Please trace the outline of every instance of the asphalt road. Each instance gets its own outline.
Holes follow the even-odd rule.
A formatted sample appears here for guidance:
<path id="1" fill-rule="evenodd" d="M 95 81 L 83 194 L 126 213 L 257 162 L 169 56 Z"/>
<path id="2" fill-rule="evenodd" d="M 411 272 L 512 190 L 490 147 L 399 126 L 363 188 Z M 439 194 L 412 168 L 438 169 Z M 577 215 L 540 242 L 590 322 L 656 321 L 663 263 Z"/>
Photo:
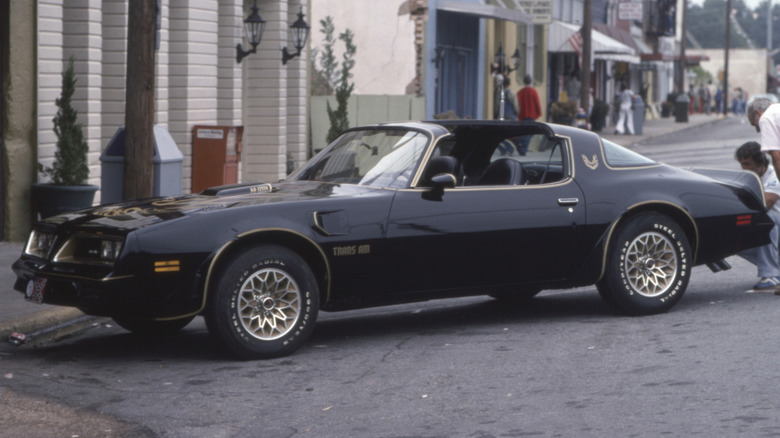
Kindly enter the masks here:
<path id="1" fill-rule="evenodd" d="M 18 349 L 0 343 L 0 437 L 72 436 L 201 437 L 263 436 L 371 437 L 630 436 L 780 436 L 777 386 L 780 370 L 775 361 L 780 335 L 780 296 L 744 292 L 755 282 L 755 267 L 733 256 L 733 270 L 714 274 L 704 267 L 695 267 L 687 293 L 671 313 L 639 318 L 615 316 L 592 288 L 545 292 L 522 306 L 508 306 L 485 296 L 322 315 L 312 339 L 293 356 L 274 360 L 241 362 L 230 359 L 208 335 L 200 318 L 172 338 L 139 339 L 112 325 L 100 324 L 84 336 L 54 345 Z M 732 156 L 738 144 L 758 137 L 750 127 L 730 118 L 718 124 L 635 146 L 636 150 L 666 163 L 688 166 L 738 168 Z M 3 407 L 18 401 L 26 408 L 22 416 L 3 417 Z"/>

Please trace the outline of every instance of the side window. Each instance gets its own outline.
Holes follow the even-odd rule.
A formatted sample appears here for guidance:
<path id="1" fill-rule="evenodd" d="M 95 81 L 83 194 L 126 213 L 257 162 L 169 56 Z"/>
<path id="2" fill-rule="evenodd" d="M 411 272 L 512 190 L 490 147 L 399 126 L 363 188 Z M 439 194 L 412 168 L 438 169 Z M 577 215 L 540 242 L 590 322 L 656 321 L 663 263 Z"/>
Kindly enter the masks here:
<path id="1" fill-rule="evenodd" d="M 443 140 L 437 144 L 428 162 L 420 180 L 417 186 L 424 187 L 429 187 L 431 184 L 431 178 L 440 173 L 450 173 L 454 175 L 456 180 L 456 185 L 462 184 L 462 179 L 460 176 L 460 167 L 458 161 L 452 154 L 455 144 L 455 140 Z"/>
<path id="2" fill-rule="evenodd" d="M 492 163 L 509 159 L 519 162 L 522 168 L 522 185 L 529 185 L 553 183 L 564 179 L 566 171 L 564 165 L 563 142 L 556 140 L 552 140 L 541 134 L 532 134 L 507 138 L 499 143 L 491 158 L 491 163 L 488 168 L 493 167 L 508 166 Z"/>

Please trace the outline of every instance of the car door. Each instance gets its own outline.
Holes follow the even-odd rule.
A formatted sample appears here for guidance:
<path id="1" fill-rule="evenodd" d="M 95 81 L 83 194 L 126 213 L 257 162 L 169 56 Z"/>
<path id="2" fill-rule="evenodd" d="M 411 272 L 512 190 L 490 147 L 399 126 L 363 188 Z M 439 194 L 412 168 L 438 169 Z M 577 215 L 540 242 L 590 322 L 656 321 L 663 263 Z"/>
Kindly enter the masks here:
<path id="1" fill-rule="evenodd" d="M 399 191 L 394 199 L 389 216 L 387 239 L 388 260 L 391 265 L 390 285 L 391 293 L 399 294 L 422 291 L 468 289 L 490 286 L 552 282 L 568 278 L 580 240 L 579 233 L 585 222 L 584 194 L 570 176 L 562 176 L 560 180 L 549 183 L 513 186 L 461 186 L 445 190 L 440 198 L 426 196 L 426 190 Z"/>

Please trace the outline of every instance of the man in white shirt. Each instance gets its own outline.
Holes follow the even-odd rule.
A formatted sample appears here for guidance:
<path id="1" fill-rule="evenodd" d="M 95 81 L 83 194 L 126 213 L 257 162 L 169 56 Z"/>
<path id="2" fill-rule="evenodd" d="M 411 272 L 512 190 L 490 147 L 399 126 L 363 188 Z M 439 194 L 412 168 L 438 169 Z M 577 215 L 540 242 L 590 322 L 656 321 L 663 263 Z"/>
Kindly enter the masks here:
<path id="1" fill-rule="evenodd" d="M 759 281 L 752 287 L 756 291 L 768 291 L 780 294 L 780 254 L 778 244 L 780 236 L 780 202 L 776 202 L 780 199 L 780 182 L 775 171 L 770 165 L 769 160 L 761 150 L 761 146 L 756 142 L 747 142 L 738 148 L 735 155 L 743 170 L 752 171 L 760 177 L 764 188 L 765 202 L 768 209 L 768 214 L 775 224 L 770 234 L 771 243 L 760 247 L 744 251 L 739 255 L 757 266 Z"/>
<path id="2" fill-rule="evenodd" d="M 766 152 L 770 155 L 772 163 L 776 172 L 780 171 L 780 104 L 774 104 L 769 99 L 763 98 L 757 98 L 750 103 L 746 111 L 749 122 L 761 135 L 761 151 Z"/>
<path id="3" fill-rule="evenodd" d="M 621 92 L 619 96 L 619 100 L 620 104 L 619 109 L 619 115 L 615 131 L 616 134 L 624 134 L 624 123 L 630 135 L 634 135 L 633 104 L 634 95 L 632 90 L 624 83 L 621 86 Z"/>

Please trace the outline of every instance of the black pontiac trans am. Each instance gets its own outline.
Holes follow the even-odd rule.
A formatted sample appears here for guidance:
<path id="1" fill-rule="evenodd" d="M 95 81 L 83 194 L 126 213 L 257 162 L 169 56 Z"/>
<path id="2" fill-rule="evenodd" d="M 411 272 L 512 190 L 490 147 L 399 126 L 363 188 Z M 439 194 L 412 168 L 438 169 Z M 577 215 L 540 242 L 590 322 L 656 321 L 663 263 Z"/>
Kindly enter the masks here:
<path id="1" fill-rule="evenodd" d="M 289 354 L 302 345 L 313 331 L 319 310 L 332 311 L 451 297 L 483 294 L 506 300 L 529 299 L 542 290 L 595 285 L 603 299 L 621 313 L 639 315 L 669 311 L 685 293 L 693 265 L 707 264 L 715 271 L 729 267 L 723 259 L 740 251 L 768 243 L 772 221 L 767 217 L 760 180 L 749 172 L 699 169 L 684 170 L 652 161 L 589 132 L 570 127 L 531 122 L 457 121 L 385 124 L 350 129 L 309 162 L 283 181 L 211 188 L 196 195 L 123 202 L 50 217 L 35 224 L 22 255 L 12 266 L 18 278 L 14 287 L 30 301 L 76 307 L 88 314 L 109 316 L 127 330 L 143 333 L 175 332 L 202 314 L 209 330 L 234 354 L 243 358 L 267 358 Z M 528 144 L 528 152 L 520 155 L 518 144 Z"/>

